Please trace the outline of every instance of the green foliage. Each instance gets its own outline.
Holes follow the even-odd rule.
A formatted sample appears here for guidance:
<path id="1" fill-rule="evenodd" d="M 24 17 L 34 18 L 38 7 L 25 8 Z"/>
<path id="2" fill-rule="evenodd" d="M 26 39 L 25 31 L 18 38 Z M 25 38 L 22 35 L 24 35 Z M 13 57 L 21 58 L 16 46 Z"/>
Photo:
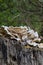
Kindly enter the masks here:
<path id="1" fill-rule="evenodd" d="M 0 26 L 3 25 L 7 25 L 7 26 L 11 25 L 15 26 L 26 25 L 31 27 L 39 32 L 40 32 L 43 21 L 43 3 L 40 3 L 39 0 L 0 0 Z M 41 22 L 42 22 L 42 23 L 41 24 Z"/>

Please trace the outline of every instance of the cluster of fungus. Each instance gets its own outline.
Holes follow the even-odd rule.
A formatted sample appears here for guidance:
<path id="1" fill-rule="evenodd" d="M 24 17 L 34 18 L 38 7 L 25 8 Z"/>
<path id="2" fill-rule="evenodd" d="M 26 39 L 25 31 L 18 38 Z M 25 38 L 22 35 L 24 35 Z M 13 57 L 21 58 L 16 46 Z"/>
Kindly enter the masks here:
<path id="1" fill-rule="evenodd" d="M 43 43 L 41 43 L 41 39 L 40 36 L 39 36 L 37 31 L 35 31 L 29 27 L 25 26 L 15 27 L 11 26 L 7 27 L 8 26 L 4 26 L 0 27 L 0 36 L 7 37 L 5 38 L 15 39 L 21 43 L 22 45 L 26 45 L 32 47 L 30 46 L 36 47 L 37 46 L 39 48 L 43 48 Z"/>

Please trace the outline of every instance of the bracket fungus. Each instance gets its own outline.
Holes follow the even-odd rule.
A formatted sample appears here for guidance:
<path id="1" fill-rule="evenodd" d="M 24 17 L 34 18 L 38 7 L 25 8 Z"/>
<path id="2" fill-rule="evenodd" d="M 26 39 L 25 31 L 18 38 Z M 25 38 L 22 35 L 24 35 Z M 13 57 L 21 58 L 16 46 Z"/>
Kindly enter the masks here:
<path id="1" fill-rule="evenodd" d="M 1 26 L 0 29 L 0 36 L 2 36 L 8 38 L 15 39 L 20 42 L 20 43 L 25 42 L 24 45 L 27 44 L 34 47 L 34 46 L 38 46 L 39 48 L 43 48 L 43 43 L 40 43 L 41 39 L 42 38 L 39 38 L 38 32 L 33 30 L 29 27 L 25 26 L 16 27 L 10 26 L 9 27 L 5 26 Z M 42 47 L 40 47 L 41 44 Z"/>

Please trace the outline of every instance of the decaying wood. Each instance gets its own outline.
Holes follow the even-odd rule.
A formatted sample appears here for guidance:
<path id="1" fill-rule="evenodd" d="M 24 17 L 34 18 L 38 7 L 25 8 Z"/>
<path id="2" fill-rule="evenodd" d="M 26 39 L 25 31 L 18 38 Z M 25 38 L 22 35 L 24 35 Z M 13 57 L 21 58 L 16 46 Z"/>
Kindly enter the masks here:
<path id="1" fill-rule="evenodd" d="M 3 27 L 0 27 L 0 43 L 1 47 L 0 45 L 1 50 L 0 53 L 3 53 L 1 54 L 0 55 L 2 55 L 1 59 L 2 58 L 4 58 L 4 63 L 6 63 L 8 65 L 43 65 L 43 43 L 41 43 L 41 39 L 36 31 L 35 31 L 31 29 L 29 28 L 31 27 L 25 27 L 27 26 L 21 27 L 23 26 L 18 27 L 8 26 L 10 27 L 5 26 L 1 26 Z M 38 58 L 39 58 L 39 59 L 38 60 Z M 3 64 L 2 63 L 2 65 L 3 65 Z"/>

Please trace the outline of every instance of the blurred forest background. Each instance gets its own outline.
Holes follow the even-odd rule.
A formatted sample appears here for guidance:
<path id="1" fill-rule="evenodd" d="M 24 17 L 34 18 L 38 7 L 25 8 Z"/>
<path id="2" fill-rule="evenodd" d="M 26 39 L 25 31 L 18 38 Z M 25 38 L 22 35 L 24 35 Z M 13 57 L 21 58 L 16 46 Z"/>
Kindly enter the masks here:
<path id="1" fill-rule="evenodd" d="M 39 34 L 41 34 L 43 37 L 43 0 L 0 0 L 0 27 L 2 25 L 13 26 L 11 25 L 16 26 L 21 26 L 22 24 L 22 26 L 26 25 L 29 26 L 35 30 L 37 30 Z"/>

